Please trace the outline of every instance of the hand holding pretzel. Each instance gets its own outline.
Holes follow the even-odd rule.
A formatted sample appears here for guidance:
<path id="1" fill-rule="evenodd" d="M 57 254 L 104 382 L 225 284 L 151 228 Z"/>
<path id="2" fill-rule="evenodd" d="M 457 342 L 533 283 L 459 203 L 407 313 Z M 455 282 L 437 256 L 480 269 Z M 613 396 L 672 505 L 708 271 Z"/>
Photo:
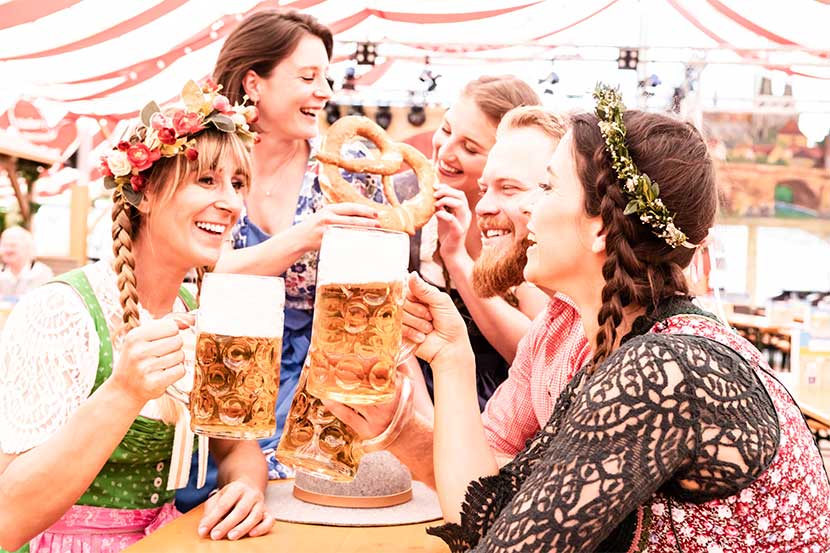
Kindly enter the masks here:
<path id="1" fill-rule="evenodd" d="M 323 163 L 320 178 L 321 190 L 329 203 L 353 202 L 371 206 L 379 212 L 378 220 L 382 228 L 404 231 L 412 235 L 429 220 L 435 210 L 434 187 L 437 180 L 436 171 L 428 159 L 412 145 L 393 142 L 384 130 L 366 117 L 348 116 L 340 119 L 330 127 L 317 157 Z M 368 173 L 382 175 L 384 196 L 390 204 L 379 204 L 359 194 L 341 175 L 340 168 L 355 173 Z M 419 191 L 416 196 L 401 203 L 395 192 L 392 176 L 398 171 L 404 161 L 411 166 L 419 182 Z M 381 156 L 359 159 L 345 159 L 341 157 L 342 145 L 359 136 L 368 139 L 378 147 Z"/>

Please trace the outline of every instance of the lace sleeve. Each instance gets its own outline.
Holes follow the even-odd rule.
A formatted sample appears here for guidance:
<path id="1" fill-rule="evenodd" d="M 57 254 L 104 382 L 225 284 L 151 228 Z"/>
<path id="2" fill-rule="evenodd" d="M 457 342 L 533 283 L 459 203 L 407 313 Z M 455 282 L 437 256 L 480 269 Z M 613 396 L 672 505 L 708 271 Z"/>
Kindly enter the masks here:
<path id="1" fill-rule="evenodd" d="M 683 499 L 698 502 L 731 495 L 751 484 L 770 465 L 778 448 L 779 428 L 773 404 L 752 368 L 734 351 L 705 337 L 648 335 L 631 340 L 581 384 L 573 384 L 572 405 L 563 415 L 557 412 L 541 433 L 499 476 L 500 493 L 490 493 L 491 498 L 511 492 L 509 475 L 523 475 L 513 480 L 519 486 L 491 525 L 481 524 L 468 515 L 478 509 L 478 491 L 488 483 L 481 481 L 471 484 L 460 530 L 456 531 L 474 551 L 594 551 L 625 517 L 660 489 Z M 476 543 L 472 536 L 482 536 Z"/>
<path id="2" fill-rule="evenodd" d="M 20 453 L 43 443 L 59 428 L 88 395 L 94 383 L 98 364 L 99 341 L 93 321 L 80 297 L 68 285 L 55 283 L 45 285 L 26 294 L 14 309 L 7 320 L 0 343 L 0 448 L 6 454 Z"/>

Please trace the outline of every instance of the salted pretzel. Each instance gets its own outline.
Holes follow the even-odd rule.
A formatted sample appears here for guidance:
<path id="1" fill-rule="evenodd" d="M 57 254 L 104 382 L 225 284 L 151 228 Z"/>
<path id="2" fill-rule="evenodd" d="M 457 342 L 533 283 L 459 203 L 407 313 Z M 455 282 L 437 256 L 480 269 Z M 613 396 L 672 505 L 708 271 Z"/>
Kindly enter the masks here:
<path id="1" fill-rule="evenodd" d="M 331 126 L 323 140 L 317 159 L 323 163 L 320 175 L 320 185 L 326 200 L 331 203 L 354 202 L 372 206 L 379 211 L 379 222 L 382 228 L 404 231 L 413 234 L 428 221 L 434 212 L 434 186 L 437 180 L 437 174 L 430 161 L 419 151 L 411 145 L 394 142 L 382 128 L 366 117 L 348 116 L 340 119 Z M 379 204 L 361 195 L 341 176 L 341 168 L 353 173 L 367 173 L 381 175 L 384 195 L 389 203 Z M 399 171 L 404 161 L 414 170 L 420 188 L 417 195 L 401 203 L 395 193 L 392 175 Z M 344 159 L 341 155 L 343 145 L 359 136 L 371 141 L 379 148 L 379 156 L 356 159 Z"/>

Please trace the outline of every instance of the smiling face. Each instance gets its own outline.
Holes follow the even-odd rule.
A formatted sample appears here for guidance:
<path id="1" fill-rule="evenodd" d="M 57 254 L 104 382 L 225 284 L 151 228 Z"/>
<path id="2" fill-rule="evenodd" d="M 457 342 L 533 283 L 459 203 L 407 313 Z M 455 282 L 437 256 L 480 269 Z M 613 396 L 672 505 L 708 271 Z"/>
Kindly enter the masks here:
<path id="1" fill-rule="evenodd" d="M 246 93 L 252 98 L 256 99 L 260 117 L 258 127 L 265 133 L 289 140 L 314 138 L 318 132 L 318 117 L 333 93 L 326 79 L 329 63 L 329 58 L 322 40 L 314 35 L 306 34 L 298 43 L 296 49 L 275 67 L 268 78 L 261 78 L 251 71 L 245 82 Z"/>
<path id="2" fill-rule="evenodd" d="M 487 160 L 487 156 L 495 141 L 496 127 L 481 110 L 470 96 L 462 95 L 445 113 L 440 126 L 434 134 L 432 140 L 433 152 L 432 156 L 438 170 L 441 182 L 459 190 L 467 192 L 475 191 L 478 187 L 477 182 L 481 175 Z"/>
<path id="3" fill-rule="evenodd" d="M 482 241 L 482 251 L 474 266 L 473 283 L 478 294 L 485 297 L 503 294 L 511 287 L 524 282 L 523 271 L 526 262 L 528 213 L 522 209 L 524 199 L 547 180 L 546 167 L 558 142 L 536 127 L 500 129 L 498 139 L 490 152 L 479 183 L 482 195 L 475 208 Z"/>
<path id="4" fill-rule="evenodd" d="M 170 191 L 146 192 L 147 205 L 144 225 L 140 227 L 138 240 L 146 240 L 163 263 L 186 270 L 193 267 L 212 266 L 218 261 L 223 242 L 229 238 L 232 227 L 240 215 L 249 180 L 249 159 L 238 139 L 228 135 L 218 139 L 200 140 L 197 144 L 200 159 L 196 162 L 186 164 L 186 175 L 179 185 Z"/>
<path id="5" fill-rule="evenodd" d="M 542 186 L 542 191 L 527 196 L 524 209 L 532 213 L 528 226 L 530 246 L 527 251 L 527 261 L 524 271 L 524 278 L 542 288 L 557 290 L 571 296 L 584 282 L 592 282 L 595 278 L 594 269 L 599 265 L 590 262 L 604 259 L 604 242 L 599 236 L 602 221 L 597 217 L 589 218 L 584 209 L 584 192 L 577 173 L 573 149 L 572 133 L 568 132 L 559 143 L 551 159 L 546 181 Z"/>

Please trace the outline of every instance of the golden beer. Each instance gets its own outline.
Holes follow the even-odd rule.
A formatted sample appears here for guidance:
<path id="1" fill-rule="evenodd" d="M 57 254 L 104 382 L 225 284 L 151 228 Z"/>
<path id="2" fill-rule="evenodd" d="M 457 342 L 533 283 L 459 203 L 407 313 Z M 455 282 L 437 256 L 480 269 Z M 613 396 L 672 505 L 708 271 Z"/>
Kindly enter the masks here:
<path id="1" fill-rule="evenodd" d="M 313 396 L 353 404 L 383 403 L 392 400 L 396 395 L 395 382 L 396 368 L 401 347 L 404 292 L 402 281 L 358 284 L 324 284 L 317 288 L 309 358 L 308 390 Z"/>
<path id="2" fill-rule="evenodd" d="M 307 388 L 308 362 L 303 369 L 294 398 L 292 402 L 278 447 L 275 454 L 278 460 L 286 465 L 305 470 L 328 479 L 339 481 L 351 481 L 355 476 L 363 453 L 360 440 L 354 431 L 325 408 L 320 399 L 309 394 Z"/>
<path id="3" fill-rule="evenodd" d="M 275 406 L 278 393 L 282 338 L 242 337 L 203 332 L 198 335 L 196 350 L 196 367 L 193 387 L 190 394 L 191 427 L 194 432 L 211 436 L 238 439 L 253 439 L 271 436 L 275 430 Z"/>

